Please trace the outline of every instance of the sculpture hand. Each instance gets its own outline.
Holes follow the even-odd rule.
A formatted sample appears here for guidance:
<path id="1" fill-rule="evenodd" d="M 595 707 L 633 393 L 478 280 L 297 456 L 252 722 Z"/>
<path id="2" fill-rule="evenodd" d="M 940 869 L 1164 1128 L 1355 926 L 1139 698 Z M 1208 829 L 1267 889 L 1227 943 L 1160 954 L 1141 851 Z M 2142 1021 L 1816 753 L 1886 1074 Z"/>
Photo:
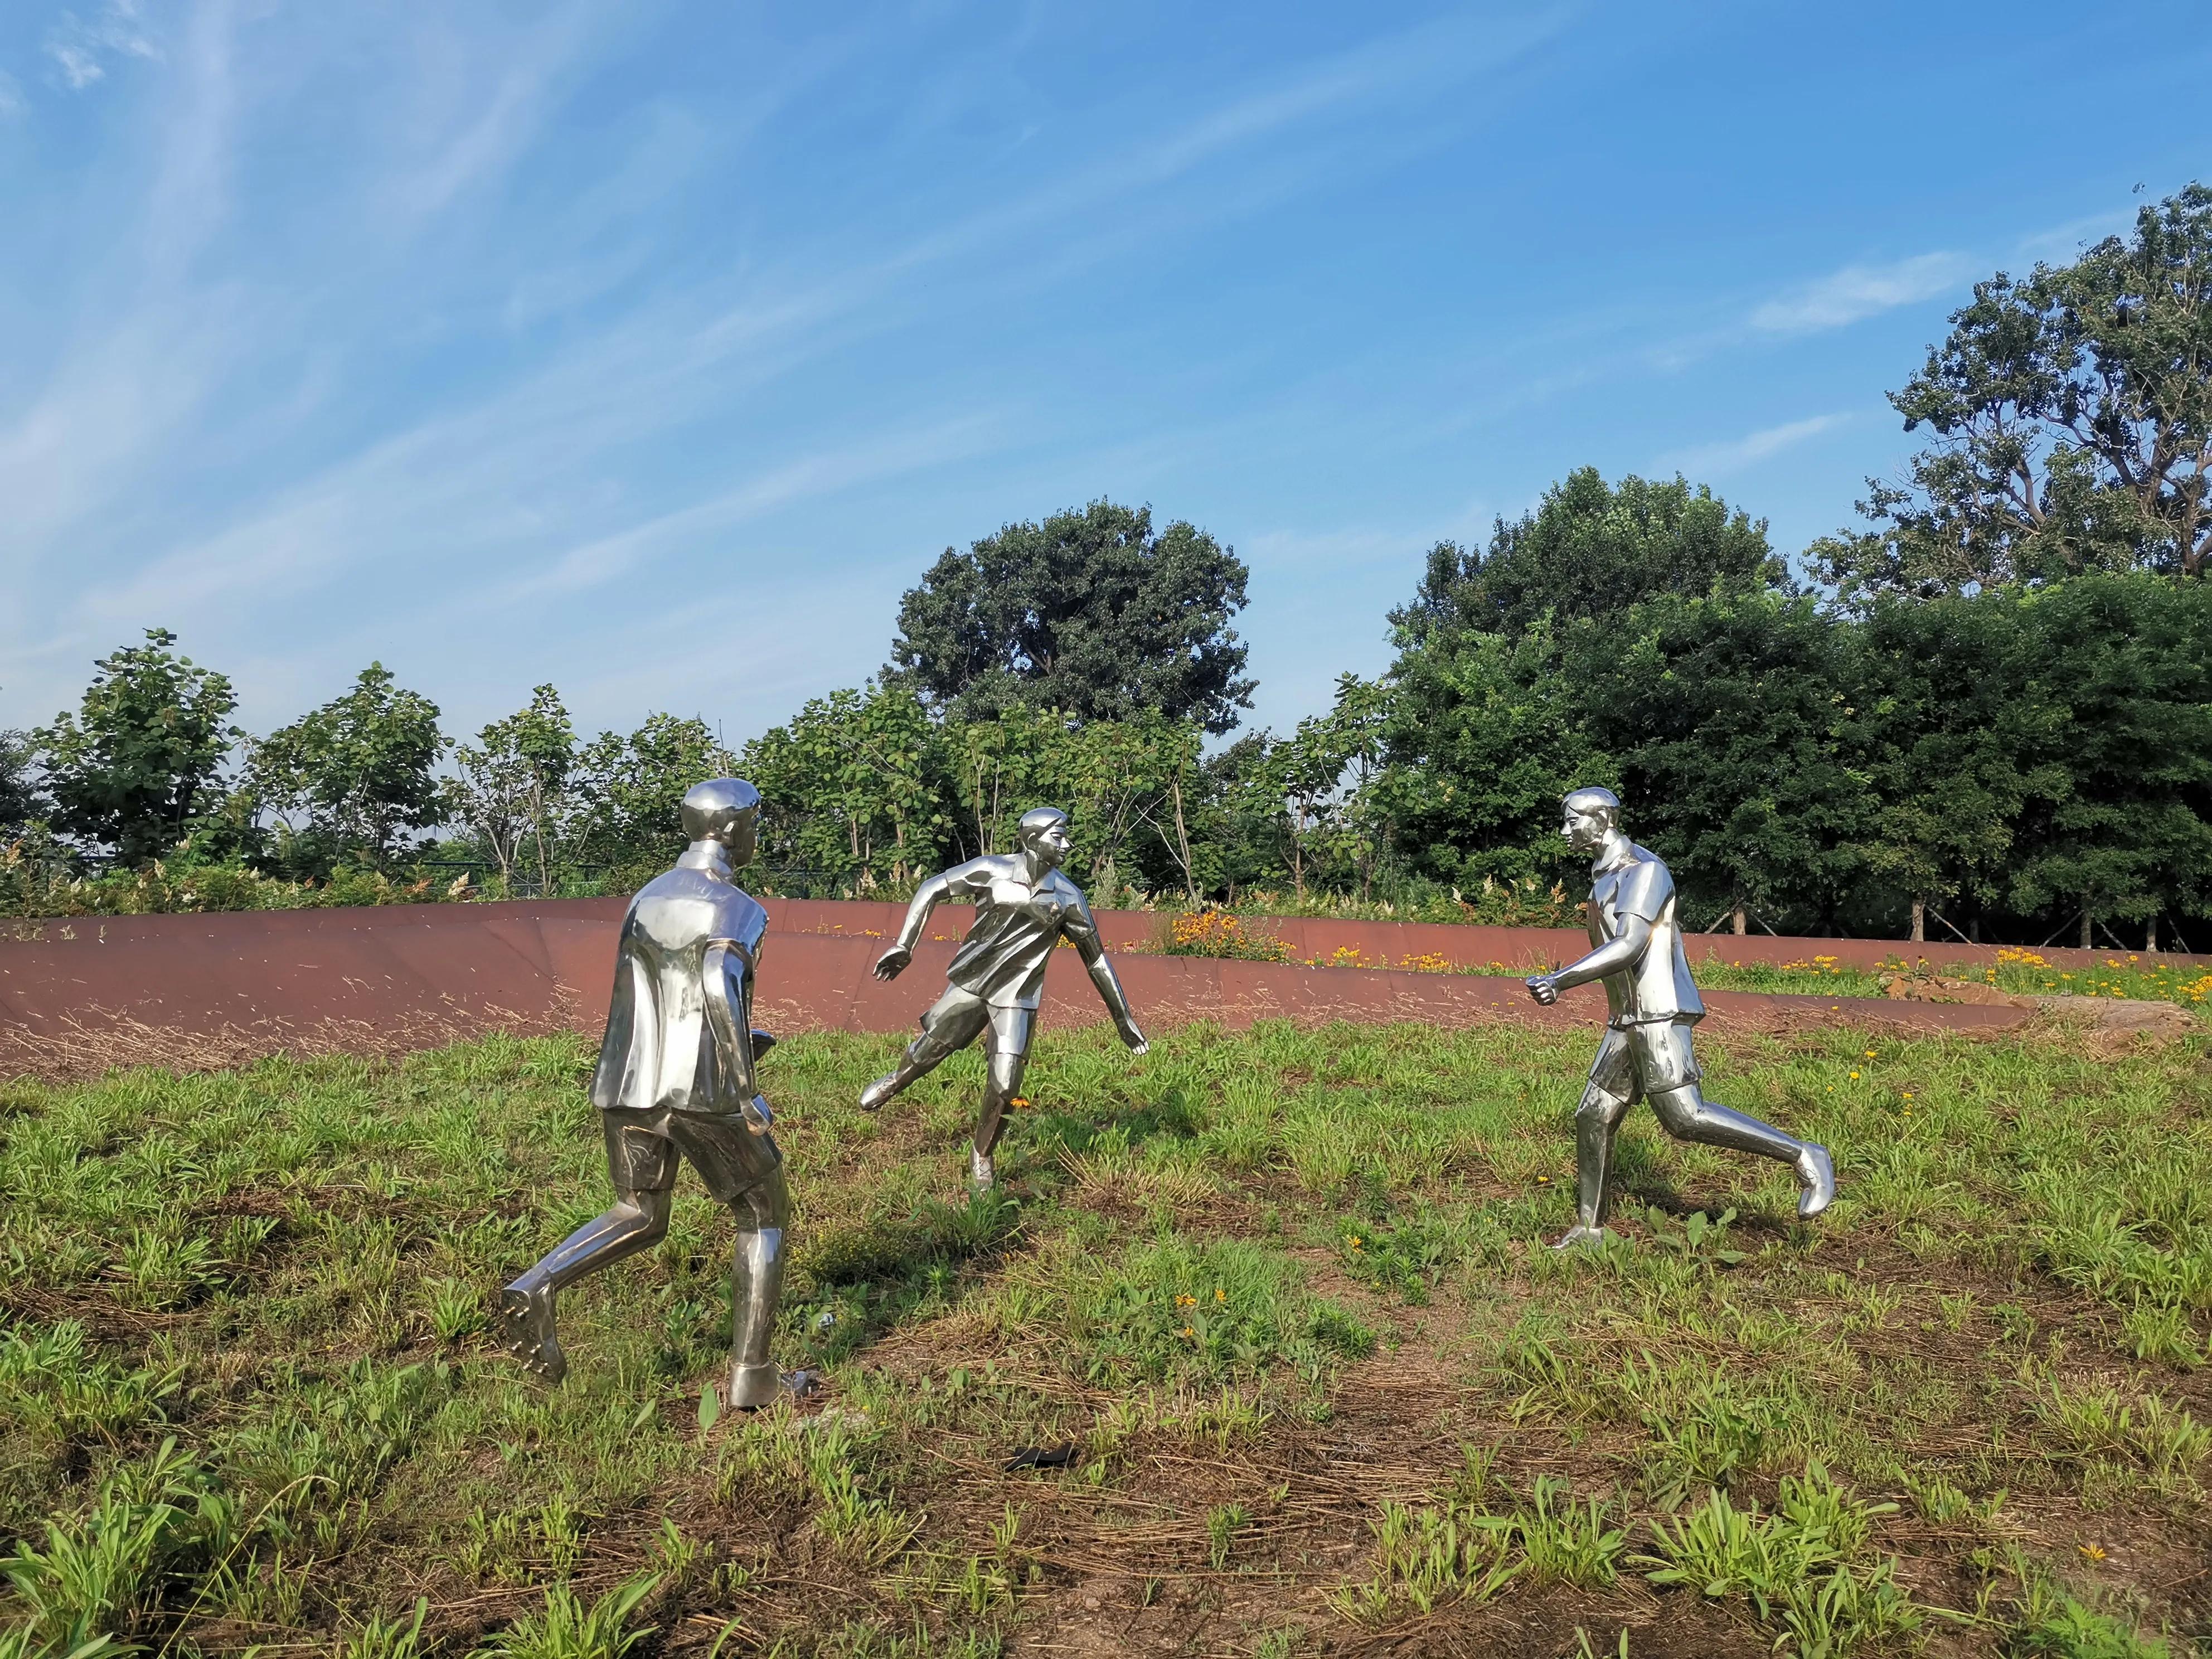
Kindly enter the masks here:
<path id="1" fill-rule="evenodd" d="M 911 963 L 911 953 L 902 946 L 895 945 L 883 953 L 875 964 L 872 970 L 873 975 L 878 981 L 888 981 L 893 980 Z"/>
<path id="2" fill-rule="evenodd" d="M 1551 975 L 1539 975 L 1529 977 L 1524 981 L 1533 1000 L 1540 1005 L 1549 1006 L 1556 1003 L 1559 992 L 1556 981 Z"/>
<path id="3" fill-rule="evenodd" d="M 756 1094 L 751 1100 L 744 1103 L 740 1109 L 748 1131 L 757 1135 L 766 1135 L 772 1128 L 772 1114 L 764 1096 Z"/>
<path id="4" fill-rule="evenodd" d="M 1149 1051 L 1149 1044 L 1139 1028 L 1132 1024 L 1123 1027 L 1121 1034 L 1124 1041 L 1133 1054 L 1143 1055 Z"/>

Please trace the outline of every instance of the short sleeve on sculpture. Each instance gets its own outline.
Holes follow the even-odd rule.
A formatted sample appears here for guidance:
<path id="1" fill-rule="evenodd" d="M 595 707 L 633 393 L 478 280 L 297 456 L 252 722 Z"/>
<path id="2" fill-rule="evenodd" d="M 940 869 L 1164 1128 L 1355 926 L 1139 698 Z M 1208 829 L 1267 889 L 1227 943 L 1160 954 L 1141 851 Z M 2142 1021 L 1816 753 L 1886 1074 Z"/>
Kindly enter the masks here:
<path id="1" fill-rule="evenodd" d="M 1101 947 L 1095 920 L 1082 893 L 1071 883 L 1063 883 L 1066 902 L 1061 921 L 1061 933 L 1088 958 Z"/>
<path id="2" fill-rule="evenodd" d="M 1616 915 L 1638 916 L 1648 921 L 1656 921 L 1674 896 L 1674 884 L 1665 865 L 1656 860 L 1638 860 L 1622 872 L 1614 891 L 1613 906 Z"/>

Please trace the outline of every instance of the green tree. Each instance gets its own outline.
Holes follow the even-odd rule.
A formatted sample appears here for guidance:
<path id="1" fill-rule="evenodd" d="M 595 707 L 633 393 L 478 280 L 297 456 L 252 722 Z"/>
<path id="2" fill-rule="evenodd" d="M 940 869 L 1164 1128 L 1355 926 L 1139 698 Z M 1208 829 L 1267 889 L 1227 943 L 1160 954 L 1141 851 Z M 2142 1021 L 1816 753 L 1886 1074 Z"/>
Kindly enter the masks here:
<path id="1" fill-rule="evenodd" d="M 2038 266 L 2022 280 L 2000 273 L 1977 285 L 1972 302 L 1952 315 L 1950 334 L 1892 401 L 1911 432 L 1926 427 L 1934 441 L 1913 459 L 1907 487 L 1872 480 L 1860 510 L 1875 527 L 1822 539 L 1808 550 L 1808 566 L 1851 604 L 1887 591 L 1927 594 L 2131 568 L 2200 575 L 2212 550 L 2212 188 L 2193 183 L 2170 198 L 2140 210 L 2132 239 L 2106 238 L 2066 267 Z"/>
<path id="2" fill-rule="evenodd" d="M 988 720 L 1015 706 L 1059 710 L 1081 720 L 1127 719 L 1148 709 L 1176 720 L 1195 719 L 1210 732 L 1226 732 L 1249 702 L 1252 683 L 1241 678 L 1248 652 L 1229 624 L 1246 602 L 1247 568 L 1210 535 L 1181 520 L 1154 532 L 1149 507 L 1130 508 L 1103 500 L 1031 523 L 1009 524 L 962 554 L 949 547 L 902 601 L 887 679 L 903 679 L 958 720 Z"/>
<path id="3" fill-rule="evenodd" d="M 1783 585 L 1785 568 L 1767 542 L 1765 525 L 1729 507 L 1704 486 L 1692 487 L 1681 478 L 1653 483 L 1632 475 L 1609 488 L 1595 468 L 1583 466 L 1547 491 L 1537 510 L 1512 523 L 1498 519 L 1487 549 L 1479 551 L 1445 541 L 1433 548 L 1413 602 L 1390 614 L 1403 650 L 1444 645 L 1469 632 L 1519 635 L 1548 613 L 1559 623 L 1620 614 L 1638 602 L 1666 593 L 1700 597 L 1718 584 L 1731 590 Z"/>
<path id="4" fill-rule="evenodd" d="M 1569 704 L 1595 746 L 1616 760 L 1631 834 L 1667 858 L 1686 898 L 1704 905 L 1742 907 L 1827 933 L 1861 880 L 1863 846 L 1875 807 L 1871 778 L 1859 750 L 1857 663 L 1848 633 L 1806 596 L 1755 592 L 1693 599 L 1664 595 L 1605 625 L 1585 619 L 1565 635 L 1562 665 Z"/>
<path id="5" fill-rule="evenodd" d="M 1564 676 L 1558 628 L 1546 619 L 1516 635 L 1420 628 L 1399 622 L 1400 654 L 1390 678 L 1395 694 L 1384 718 L 1385 764 L 1375 785 L 1402 868 L 1453 889 L 1472 890 L 1486 881 L 1516 888 L 1532 879 L 1547 887 L 1567 873 L 1572 863 L 1559 836 L 1559 799 L 1575 786 L 1619 784 L 1618 763 L 1584 724 L 1576 690 Z"/>
<path id="6" fill-rule="evenodd" d="M 237 703 L 229 679 L 171 651 L 175 635 L 160 628 L 146 629 L 145 644 L 121 648 L 100 659 L 76 714 L 64 713 L 32 738 L 43 752 L 54 806 L 54 828 L 64 835 L 112 848 L 125 863 L 138 865 L 160 856 L 185 838 L 220 797 L 214 781 L 239 732 L 228 720 Z"/>
<path id="7" fill-rule="evenodd" d="M 763 831 L 763 851 L 770 862 L 813 871 L 836 890 L 872 890 L 882 883 L 902 890 L 934 868 L 951 820 L 945 799 L 950 783 L 939 734 L 917 696 L 905 686 L 873 684 L 810 701 L 788 724 L 771 730 L 745 745 L 741 765 L 769 804 Z"/>
<path id="8" fill-rule="evenodd" d="M 2071 785 L 2064 758 L 2068 714 L 2041 658 L 2041 644 L 2023 624 L 2018 595 L 2000 592 L 1925 600 L 1887 594 L 1877 599 L 1850 639 L 1862 659 L 1858 722 L 1876 805 L 1862 850 L 1870 883 L 1867 920 L 1887 932 L 1894 929 L 1901 905 L 1908 939 L 1929 938 L 1929 903 L 1960 900 L 1976 912 L 2005 903 L 2004 880 L 2024 813 L 2065 798 Z"/>
<path id="9" fill-rule="evenodd" d="M 556 687 L 545 684 L 534 689 L 530 706 L 482 728 L 477 744 L 460 744 L 455 751 L 456 776 L 450 788 L 451 811 L 481 839 L 508 883 L 526 852 L 532 855 L 540 891 L 550 891 L 560 852 L 566 790 L 577 763 L 576 733 Z"/>
<path id="10" fill-rule="evenodd" d="M 2065 771 L 2066 787 L 2032 799 L 2018 828 L 2017 848 L 2007 873 L 2010 908 L 2052 928 L 2077 915 L 2084 940 L 2094 925 L 2154 927 L 2158 917 L 2212 915 L 2212 587 L 2140 574 L 2083 578 L 2014 600 L 2026 635 L 2019 647 L 2064 716 L 2041 758 Z"/>
<path id="11" fill-rule="evenodd" d="M 0 730 L 0 836 L 18 836 L 32 822 L 46 820 L 52 810 L 42 790 L 37 771 L 38 749 L 29 732 L 14 730 Z"/>
<path id="12" fill-rule="evenodd" d="M 738 761 L 702 720 L 655 713 L 628 736 L 605 731 L 581 750 L 571 775 L 566 842 L 579 861 L 612 866 L 619 881 L 647 878 L 669 866 L 686 846 L 678 809 L 683 794 L 700 781 L 735 773 Z M 769 799 L 763 815 L 772 825 L 779 805 Z"/>
<path id="13" fill-rule="evenodd" d="M 392 673 L 374 661 L 359 674 L 352 690 L 255 744 L 243 786 L 247 799 L 277 820 L 276 861 L 289 873 L 322 877 L 343 864 L 386 870 L 413 849 L 410 833 L 430 829 L 443 820 L 447 799 L 434 771 L 448 744 L 440 731 L 438 706 L 417 693 L 397 687 Z"/>

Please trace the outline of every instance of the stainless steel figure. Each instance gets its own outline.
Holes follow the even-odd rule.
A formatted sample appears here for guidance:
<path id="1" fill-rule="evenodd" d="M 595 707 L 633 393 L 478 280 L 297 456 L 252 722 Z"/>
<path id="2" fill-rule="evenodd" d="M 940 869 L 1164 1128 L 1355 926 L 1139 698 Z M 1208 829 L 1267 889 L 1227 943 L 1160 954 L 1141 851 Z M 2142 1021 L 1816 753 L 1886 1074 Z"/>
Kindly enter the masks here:
<path id="1" fill-rule="evenodd" d="M 501 1340 L 538 1376 L 557 1382 L 568 1368 L 554 1328 L 556 1293 L 586 1275 L 652 1246 L 665 1234 L 678 1164 L 688 1158 L 714 1199 L 730 1207 L 738 1229 L 732 1282 L 733 1322 L 727 1403 L 743 1410 L 771 1403 L 781 1384 L 768 1352 L 781 1291 L 788 1203 L 780 1152 L 772 1139 L 770 1110 L 758 1087 L 755 1061 L 774 1040 L 750 1025 L 753 981 L 768 919 L 760 904 L 734 884 L 732 870 L 753 858 L 760 799 L 750 782 L 724 778 L 696 785 L 682 799 L 682 822 L 691 843 L 673 868 L 645 885 L 632 900 L 622 926 L 613 995 L 591 1097 L 600 1111 L 616 1205 L 572 1234 L 501 1294 Z"/>
<path id="2" fill-rule="evenodd" d="M 1648 1099 L 1664 1129 L 1678 1139 L 1749 1152 L 1791 1164 L 1802 1184 L 1798 1214 L 1808 1219 L 1827 1208 L 1836 1192 L 1832 1164 L 1826 1149 L 1702 1097 L 1691 1031 L 1705 1012 L 1687 966 L 1671 874 L 1656 855 L 1629 841 L 1619 828 L 1620 802 L 1607 789 L 1587 787 L 1565 796 L 1563 836 L 1573 851 L 1593 855 L 1593 890 L 1587 914 L 1592 951 L 1563 969 L 1525 981 L 1534 1000 L 1550 1006 L 1563 989 L 1601 979 L 1610 1006 L 1607 1026 L 1577 1110 L 1577 1221 L 1558 1248 L 1601 1242 L 1609 1207 L 1607 1187 L 1615 1133 L 1627 1109 L 1639 1098 Z"/>
<path id="3" fill-rule="evenodd" d="M 922 1034 L 910 1045 L 897 1067 L 865 1089 L 860 1104 L 872 1110 L 980 1036 L 984 1037 L 989 1074 L 971 1151 L 970 1180 L 979 1191 L 994 1184 L 993 1155 L 1008 1103 L 1018 1096 L 1048 957 L 1063 937 L 1074 945 L 1127 1046 L 1141 1055 L 1148 1048 L 1103 946 L 1084 895 L 1060 870 L 1070 850 L 1066 814 L 1048 806 L 1025 813 L 1019 824 L 1020 853 L 981 856 L 932 878 L 917 890 L 896 942 L 875 963 L 874 976 L 887 981 L 906 969 L 933 908 L 951 896 L 972 898 L 977 915 L 950 968 L 948 989 L 921 1020 Z"/>

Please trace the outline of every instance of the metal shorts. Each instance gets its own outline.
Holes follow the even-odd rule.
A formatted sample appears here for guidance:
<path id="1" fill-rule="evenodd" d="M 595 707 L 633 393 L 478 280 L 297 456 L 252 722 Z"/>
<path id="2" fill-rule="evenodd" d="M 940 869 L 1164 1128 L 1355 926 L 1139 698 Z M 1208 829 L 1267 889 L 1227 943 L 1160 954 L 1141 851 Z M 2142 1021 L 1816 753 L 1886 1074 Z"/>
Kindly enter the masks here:
<path id="1" fill-rule="evenodd" d="M 752 1134 L 738 1115 L 674 1111 L 665 1109 L 610 1108 L 601 1109 L 611 1180 L 618 1193 L 662 1192 L 673 1187 L 680 1155 L 693 1165 L 712 1198 L 726 1205 L 770 1177 L 781 1168 L 781 1154 L 770 1136 Z"/>
<path id="2" fill-rule="evenodd" d="M 1702 1075 L 1692 1049 L 1692 1022 L 1676 1020 L 1608 1026 L 1589 1074 L 1590 1086 L 1616 1099 L 1631 1102 L 1698 1082 Z"/>
<path id="3" fill-rule="evenodd" d="M 945 1054 L 958 1050 L 988 1029 L 992 1053 L 1024 1054 L 1029 1045 L 1036 1011 L 1018 1006 L 994 1005 L 966 989 L 951 986 L 920 1019 L 925 1042 Z"/>

